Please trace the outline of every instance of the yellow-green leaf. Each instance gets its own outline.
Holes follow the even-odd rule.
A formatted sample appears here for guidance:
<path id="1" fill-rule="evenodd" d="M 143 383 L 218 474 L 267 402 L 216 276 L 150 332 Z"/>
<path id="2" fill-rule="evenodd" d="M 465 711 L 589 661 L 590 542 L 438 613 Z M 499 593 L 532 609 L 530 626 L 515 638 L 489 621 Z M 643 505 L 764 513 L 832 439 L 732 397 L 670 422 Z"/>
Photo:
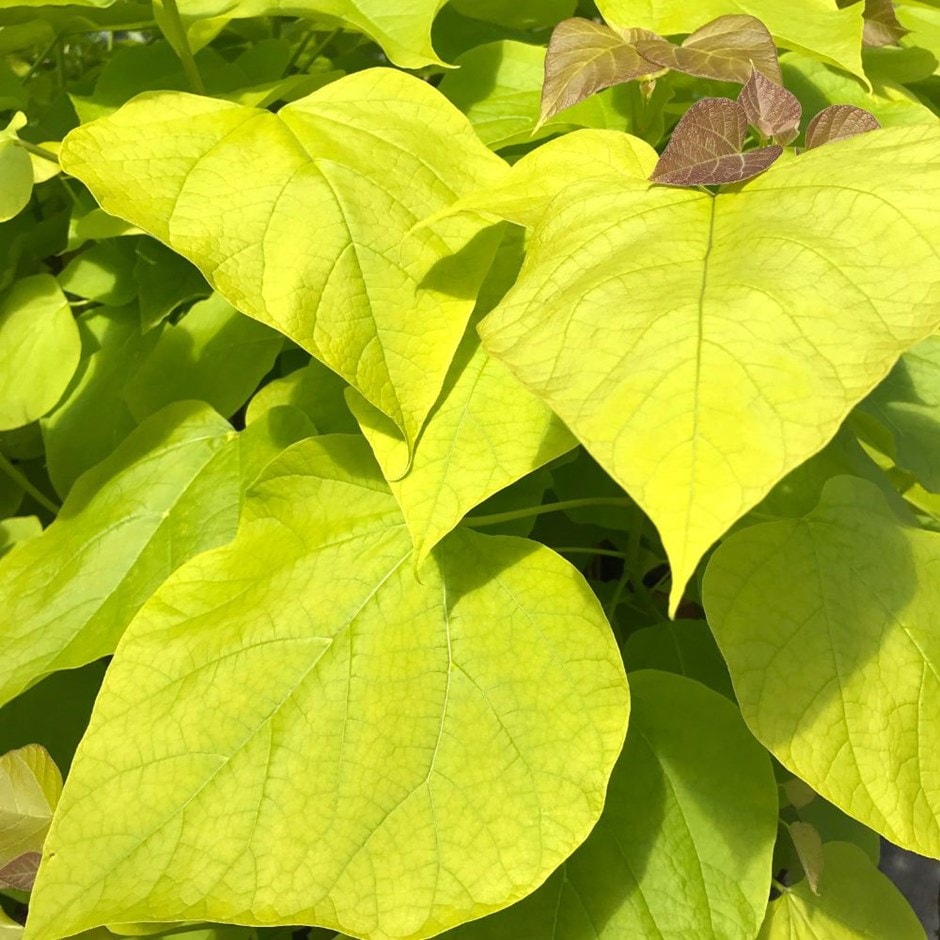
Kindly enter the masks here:
<path id="1" fill-rule="evenodd" d="M 238 309 L 282 332 L 335 370 L 398 426 L 412 444 L 436 398 L 467 321 L 495 244 L 481 222 L 462 215 L 408 236 L 417 221 L 440 212 L 465 193 L 500 180 L 506 165 L 480 143 L 466 118 L 429 84 L 395 70 L 373 69 L 351 75 L 283 108 L 278 114 L 184 94 L 141 95 L 108 118 L 77 128 L 62 143 L 62 164 L 89 187 L 106 210 L 140 226 L 198 265 L 212 285 Z"/>
<path id="2" fill-rule="evenodd" d="M 703 596 L 708 618 L 729 668 L 742 713 L 755 734 L 785 766 L 837 806 L 897 844 L 926 855 L 940 855 L 940 685 L 940 534 L 902 525 L 874 484 L 851 477 L 837 477 L 826 485 L 818 508 L 803 518 L 755 526 L 732 535 L 714 554 L 705 573 Z"/>
<path id="3" fill-rule="evenodd" d="M 658 527 L 673 568 L 672 609 L 706 549 L 788 472 L 826 445 L 848 413 L 888 372 L 900 354 L 940 325 L 940 258 L 932 235 L 940 204 L 940 129 L 921 127 L 884 130 L 829 145 L 782 163 L 735 192 L 712 194 L 609 181 L 572 184 L 553 201 L 532 234 L 527 259 L 515 287 L 479 327 L 485 346 L 553 409 L 608 472 L 630 493 Z"/>
<path id="4" fill-rule="evenodd" d="M 630 699 L 616 643 L 594 595 L 577 571 L 548 549 L 524 539 L 455 531 L 415 574 L 410 537 L 361 437 L 333 436 L 305 440 L 276 459 L 253 489 L 244 524 L 232 545 L 197 557 L 164 583 L 125 636 L 112 662 L 50 834 L 30 909 L 30 940 L 56 940 L 104 922 L 200 919 L 266 926 L 315 923 L 374 940 L 417 940 L 506 906 L 534 889 L 584 840 L 601 813 L 607 781 L 624 739 Z"/>

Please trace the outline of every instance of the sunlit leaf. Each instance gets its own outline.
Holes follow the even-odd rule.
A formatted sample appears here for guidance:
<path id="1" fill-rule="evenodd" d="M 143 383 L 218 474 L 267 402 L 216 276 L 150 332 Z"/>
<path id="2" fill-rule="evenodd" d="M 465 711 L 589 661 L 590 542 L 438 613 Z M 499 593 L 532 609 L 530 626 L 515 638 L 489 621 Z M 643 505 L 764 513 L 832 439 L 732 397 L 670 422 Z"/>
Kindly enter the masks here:
<path id="1" fill-rule="evenodd" d="M 317 923 L 363 936 L 419 939 L 504 906 L 531 891 L 583 841 L 601 813 L 608 778 L 623 743 L 629 696 L 616 644 L 596 599 L 578 573 L 550 550 L 528 540 L 455 532 L 415 575 L 409 534 L 360 437 L 307 439 L 275 461 L 252 491 L 245 521 L 233 545 L 199 556 L 167 581 L 137 618 L 114 657 L 52 830 L 29 912 L 35 940 L 53 940 L 104 922 L 205 919 L 264 925 Z M 752 825 L 744 855 L 759 856 Z M 92 819 L 94 843 L 85 837 Z"/>
<path id="2" fill-rule="evenodd" d="M 55 279 L 46 273 L 18 280 L 0 299 L 0 431 L 24 426 L 46 414 L 60 399 L 78 365 L 81 353 L 81 343 L 78 331 L 67 300 Z"/>
<path id="3" fill-rule="evenodd" d="M 744 717 L 758 738 L 791 770 L 837 806 L 896 843 L 926 855 L 940 855 L 940 726 L 933 717 L 940 712 L 940 579 L 934 577 L 940 563 L 940 535 L 902 525 L 875 486 L 848 476 L 829 482 L 817 509 L 802 519 L 756 526 L 738 532 L 720 546 L 706 569 L 703 593 L 708 619 L 727 662 Z"/>
<path id="4" fill-rule="evenodd" d="M 662 72 L 662 68 L 639 53 L 636 44 L 608 27 L 584 18 L 572 18 L 560 23 L 553 32 L 545 60 L 545 78 L 542 90 L 540 124 L 602 89 L 631 80 L 653 76 Z"/>
<path id="5" fill-rule="evenodd" d="M 861 937 L 888 938 L 895 940 L 923 940 L 925 933 L 916 916 L 900 892 L 865 856 L 857 847 L 843 842 L 834 842 L 823 845 L 823 867 L 817 897 L 805 880 L 790 888 L 771 903 L 758 940 L 857 940 Z"/>
<path id="6" fill-rule="evenodd" d="M 32 192 L 34 181 L 32 163 L 29 153 L 17 143 L 17 131 L 26 125 L 26 116 L 19 111 L 0 132 L 0 222 L 9 220 L 18 214 L 29 202 Z"/>
<path id="7" fill-rule="evenodd" d="M 811 119 L 807 127 L 805 135 L 806 148 L 811 149 L 837 140 L 849 138 L 878 129 L 880 125 L 876 118 L 866 111 L 851 105 L 834 105 L 825 109 Z"/>
<path id="8" fill-rule="evenodd" d="M 920 127 L 884 130 L 800 155 L 748 183 L 741 191 L 717 195 L 616 181 L 573 183 L 556 197 L 532 233 L 525 265 L 513 290 L 479 327 L 485 346 L 548 403 L 604 468 L 626 489 L 656 524 L 672 563 L 673 606 L 705 550 L 783 477 L 832 439 L 847 412 L 883 379 L 902 352 L 935 330 L 940 319 L 940 263 L 932 237 L 936 216 L 940 130 Z"/>
<path id="9" fill-rule="evenodd" d="M 796 96 L 755 69 L 744 85 L 737 101 L 744 107 L 749 124 L 758 130 L 764 138 L 773 138 L 774 142 L 784 146 L 797 137 L 802 111 L 800 103 Z"/>
<path id="10" fill-rule="evenodd" d="M 788 825 L 787 829 L 805 875 L 808 887 L 814 895 L 818 894 L 819 879 L 823 868 L 823 844 L 817 830 L 809 822 L 797 821 Z"/>
<path id="11" fill-rule="evenodd" d="M 437 396 L 495 246 L 480 222 L 464 217 L 408 237 L 415 222 L 442 210 L 464 193 L 498 181 L 506 166 L 479 142 L 466 119 L 429 84 L 394 70 L 373 69 L 351 75 L 281 109 L 278 115 L 184 94 L 141 96 L 110 117 L 74 130 L 63 143 L 62 160 L 68 171 L 85 182 L 107 210 L 136 223 L 197 265 L 212 285 L 238 309 L 282 332 L 333 368 L 401 428 L 412 443 Z"/>
<path id="12" fill-rule="evenodd" d="M 768 169 L 782 153 L 781 147 L 774 145 L 742 153 L 742 148 L 747 131 L 747 114 L 743 104 L 726 98 L 705 98 L 696 102 L 685 114 L 675 128 L 650 179 L 657 183 L 676 186 L 690 186 L 729 183 L 746 180 Z"/>
<path id="13" fill-rule="evenodd" d="M 776 84 L 782 82 L 775 44 L 765 25 L 753 16 L 741 15 L 729 15 L 720 17 L 694 31 L 678 46 L 659 37 L 638 40 L 635 47 L 642 56 L 664 67 L 700 77 L 745 84 L 754 68 Z"/>

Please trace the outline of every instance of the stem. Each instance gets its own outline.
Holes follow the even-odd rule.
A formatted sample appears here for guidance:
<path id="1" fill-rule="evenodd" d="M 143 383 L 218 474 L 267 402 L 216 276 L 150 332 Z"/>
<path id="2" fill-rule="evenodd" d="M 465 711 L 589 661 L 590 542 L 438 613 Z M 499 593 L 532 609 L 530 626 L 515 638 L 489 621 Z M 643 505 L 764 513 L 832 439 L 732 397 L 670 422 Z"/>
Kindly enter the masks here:
<path id="1" fill-rule="evenodd" d="M 336 37 L 342 31 L 337 28 L 327 34 L 325 38 L 314 47 L 309 56 L 307 64 L 307 69 Z"/>
<path id="2" fill-rule="evenodd" d="M 37 503 L 54 515 L 58 514 L 61 507 L 44 494 L 0 452 L 0 470 L 5 474 L 26 493 L 32 497 Z"/>
<path id="3" fill-rule="evenodd" d="M 174 34 L 172 38 L 168 36 L 176 50 L 193 92 L 202 95 L 206 93 L 204 83 L 196 65 L 176 0 L 162 0 L 168 26 Z"/>
<path id="4" fill-rule="evenodd" d="M 785 894 L 789 892 L 789 888 L 781 882 L 774 878 L 772 878 L 772 883 L 773 887 L 777 889 L 781 894 Z"/>
<path id="5" fill-rule="evenodd" d="M 588 554 L 593 556 L 597 555 L 616 558 L 625 559 L 625 553 L 614 550 L 598 548 L 572 546 L 574 547 L 560 547 L 552 549 L 559 554 Z"/>
<path id="6" fill-rule="evenodd" d="M 54 49 L 59 41 L 60 37 L 56 36 L 40 54 L 33 63 L 26 75 L 22 81 L 24 85 L 31 80 L 38 70 L 47 59 Z"/>
<path id="7" fill-rule="evenodd" d="M 464 524 L 473 527 L 483 527 L 530 517 L 552 512 L 578 508 L 605 506 L 628 506 L 633 504 L 630 499 L 610 497 L 612 498 L 583 498 L 557 502 L 505 512 L 475 516 L 470 516 L 464 519 Z"/>
<path id="8" fill-rule="evenodd" d="M 52 162 L 58 165 L 59 161 L 55 153 L 23 139 L 17 138 L 16 143 L 28 152 L 48 161 Z"/>

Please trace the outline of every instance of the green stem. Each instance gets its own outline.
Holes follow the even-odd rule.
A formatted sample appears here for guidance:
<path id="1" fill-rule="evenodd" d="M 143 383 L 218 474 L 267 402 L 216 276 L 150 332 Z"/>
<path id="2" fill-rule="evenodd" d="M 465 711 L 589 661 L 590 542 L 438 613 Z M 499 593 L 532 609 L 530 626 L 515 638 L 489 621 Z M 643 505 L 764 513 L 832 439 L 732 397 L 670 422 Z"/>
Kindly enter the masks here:
<path id="1" fill-rule="evenodd" d="M 33 63 L 26 75 L 22 81 L 24 85 L 29 82 L 39 69 L 53 51 L 59 41 L 60 37 L 56 36 L 40 54 Z"/>
<path id="2" fill-rule="evenodd" d="M 15 141 L 19 146 L 38 157 L 54 163 L 58 165 L 59 161 L 56 154 L 40 146 L 19 138 Z"/>
<path id="3" fill-rule="evenodd" d="M 317 58 L 337 36 L 342 31 L 339 29 L 335 29 L 327 34 L 325 38 L 314 47 L 310 53 L 306 68 L 309 68 Z"/>
<path id="4" fill-rule="evenodd" d="M 594 556 L 601 556 L 625 559 L 626 557 L 625 553 L 614 550 L 579 546 L 574 546 L 570 547 L 564 547 L 552 548 L 557 554 L 586 554 Z"/>
<path id="5" fill-rule="evenodd" d="M 36 502 L 54 515 L 58 514 L 61 507 L 46 496 L 0 452 L 0 470 L 25 492 L 33 498 Z"/>
<path id="6" fill-rule="evenodd" d="M 788 893 L 790 889 L 785 885 L 776 879 L 772 877 L 772 885 L 782 894 Z"/>
<path id="7" fill-rule="evenodd" d="M 168 27 L 174 35 L 167 37 L 176 50 L 192 90 L 196 93 L 202 95 L 206 93 L 205 86 L 196 64 L 180 14 L 176 0 L 162 0 Z"/>
<path id="8" fill-rule="evenodd" d="M 483 527 L 535 516 L 547 513 L 571 509 L 604 506 L 628 506 L 633 504 L 628 498 L 610 498 L 585 498 L 562 501 L 531 507 L 499 513 L 476 516 L 470 516 L 464 519 L 464 524 L 473 527 Z"/>

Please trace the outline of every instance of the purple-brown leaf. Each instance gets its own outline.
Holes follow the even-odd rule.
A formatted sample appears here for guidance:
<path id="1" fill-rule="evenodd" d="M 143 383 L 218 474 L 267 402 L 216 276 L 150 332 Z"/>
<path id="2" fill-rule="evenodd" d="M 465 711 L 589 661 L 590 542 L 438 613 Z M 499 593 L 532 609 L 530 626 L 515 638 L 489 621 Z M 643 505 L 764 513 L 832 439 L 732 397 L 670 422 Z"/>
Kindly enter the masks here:
<path id="1" fill-rule="evenodd" d="M 898 20 L 896 16 L 894 0 L 865 0 L 864 10 L 863 45 L 870 47 L 880 47 L 890 45 L 896 45 L 901 38 L 908 33 Z M 857 2 L 857 0 L 837 0 L 839 8 L 843 8 Z"/>
<path id="2" fill-rule="evenodd" d="M 765 147 L 745 153 L 741 152 L 747 129 L 747 117 L 743 105 L 726 98 L 705 98 L 693 105 L 675 127 L 670 141 L 659 160 L 651 177 L 652 182 L 676 186 L 705 185 L 738 182 L 748 179 L 767 169 L 783 153 L 780 146 Z"/>
<path id="3" fill-rule="evenodd" d="M 552 34 L 545 60 L 545 77 L 542 90 L 540 125 L 561 111 L 610 86 L 662 73 L 663 68 L 640 55 L 635 45 L 621 34 L 606 26 L 583 18 L 570 18 L 559 23 Z M 656 35 L 643 31 L 646 36 Z"/>
<path id="4" fill-rule="evenodd" d="M 0 869 L 0 888 L 8 888 L 28 892 L 32 890 L 41 857 L 39 852 L 27 852 L 12 860 Z"/>
<path id="5" fill-rule="evenodd" d="M 662 66 L 695 76 L 744 84 L 751 75 L 752 65 L 777 84 L 783 84 L 775 44 L 765 25 L 754 17 L 746 15 L 725 15 L 714 20 L 690 34 L 679 47 L 661 38 L 636 41 L 636 47 L 640 54 Z"/>
<path id="6" fill-rule="evenodd" d="M 744 108 L 749 123 L 765 138 L 772 138 L 776 144 L 785 145 L 791 142 L 798 134 L 802 110 L 799 100 L 789 91 L 767 78 L 758 69 L 753 69 L 750 77 L 743 87 L 737 100 Z"/>
<path id="7" fill-rule="evenodd" d="M 872 114 L 860 108 L 849 105 L 832 105 L 819 112 L 810 122 L 806 130 L 805 139 L 805 149 L 811 149 L 841 139 L 853 137 L 879 128 L 880 124 Z"/>

